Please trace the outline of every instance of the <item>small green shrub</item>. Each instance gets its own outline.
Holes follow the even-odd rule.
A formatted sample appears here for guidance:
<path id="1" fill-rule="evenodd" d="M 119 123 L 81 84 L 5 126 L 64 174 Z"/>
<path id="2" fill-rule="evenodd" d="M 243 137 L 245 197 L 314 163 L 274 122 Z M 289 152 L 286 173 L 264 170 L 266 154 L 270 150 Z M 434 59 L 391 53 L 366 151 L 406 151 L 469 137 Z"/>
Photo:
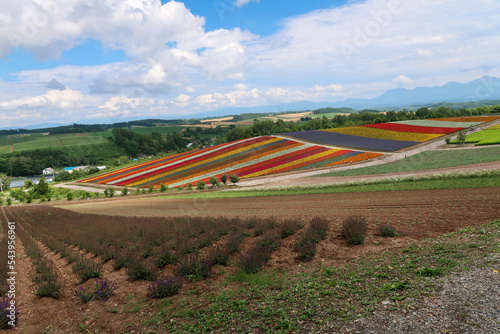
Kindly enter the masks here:
<path id="1" fill-rule="evenodd" d="M 254 247 L 251 251 L 244 255 L 240 256 L 239 260 L 238 265 L 241 271 L 247 274 L 252 274 L 256 273 L 260 271 L 264 265 L 266 263 L 270 260 L 271 256 L 272 249 L 269 247 Z"/>
<path id="2" fill-rule="evenodd" d="M 199 190 L 203 190 L 205 187 L 205 182 L 201 181 L 200 180 L 197 184 L 197 189 Z"/>
<path id="3" fill-rule="evenodd" d="M 159 268 L 164 268 L 166 265 L 171 264 L 175 264 L 177 261 L 177 257 L 173 252 L 168 249 L 163 249 L 156 255 L 155 259 L 155 263 L 158 269 Z"/>
<path id="4" fill-rule="evenodd" d="M 179 275 L 174 277 L 169 278 L 168 276 L 164 278 L 157 280 L 151 284 L 148 288 L 148 298 L 165 298 L 177 294 L 182 286 L 183 275 Z"/>
<path id="5" fill-rule="evenodd" d="M 228 265 L 230 256 L 231 253 L 229 248 L 227 246 L 225 247 L 219 246 L 215 246 L 211 252 L 210 253 L 209 257 L 210 261 L 214 264 L 217 264 L 225 266 Z"/>
<path id="6" fill-rule="evenodd" d="M 343 234 L 346 238 L 348 243 L 355 245 L 359 245 L 364 243 L 365 238 L 367 230 L 367 225 L 366 218 L 362 216 L 358 216 L 350 216 L 345 219 L 344 220 L 342 225 L 343 229 Z"/>
<path id="7" fill-rule="evenodd" d="M 443 271 L 443 269 L 441 268 L 431 268 L 425 267 L 416 271 L 416 273 L 417 275 L 426 277 L 437 276 L 442 275 Z"/>
<path id="8" fill-rule="evenodd" d="M 206 278 L 210 275 L 213 264 L 209 258 L 200 258 L 198 255 L 192 254 L 183 257 L 179 259 L 178 268 L 179 273 L 190 279 L 199 280 L 202 278 Z"/>
<path id="9" fill-rule="evenodd" d="M 148 280 L 150 281 L 156 279 L 156 275 L 155 270 L 147 261 L 142 259 L 138 257 L 131 257 L 127 263 L 127 271 L 130 278 L 138 280 Z"/>
<path id="10" fill-rule="evenodd" d="M 299 255 L 299 259 L 303 261 L 308 261 L 312 260 L 315 256 L 317 251 L 317 243 L 311 242 L 299 242 L 296 247 L 296 251 Z"/>
<path id="11" fill-rule="evenodd" d="M 379 225 L 378 226 L 378 230 L 379 234 L 383 237 L 394 237 L 397 235 L 397 231 L 396 230 L 392 225 L 388 224 L 381 224 Z"/>

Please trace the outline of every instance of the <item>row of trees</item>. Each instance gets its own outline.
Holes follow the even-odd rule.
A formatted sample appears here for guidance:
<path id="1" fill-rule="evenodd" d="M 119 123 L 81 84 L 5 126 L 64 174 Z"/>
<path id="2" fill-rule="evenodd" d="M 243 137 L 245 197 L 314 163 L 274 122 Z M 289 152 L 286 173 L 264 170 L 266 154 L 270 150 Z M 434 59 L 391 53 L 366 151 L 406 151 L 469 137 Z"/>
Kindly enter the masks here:
<path id="1" fill-rule="evenodd" d="M 0 172 L 12 176 L 41 175 L 44 168 L 51 167 L 56 168 L 72 166 L 91 165 L 103 164 L 103 162 L 118 158 L 124 155 L 124 151 L 111 143 L 102 144 L 56 148 L 39 149 L 6 154 L 0 156 Z"/>
<path id="2" fill-rule="evenodd" d="M 168 133 L 164 136 L 158 132 L 154 132 L 151 134 L 142 134 L 121 128 L 116 128 L 112 130 L 112 140 L 116 145 L 124 150 L 126 154 L 132 157 L 136 157 L 141 153 L 148 155 L 155 155 L 162 152 L 179 151 L 185 148 L 189 142 L 181 134 L 176 132 L 172 133 Z"/>
<path id="3" fill-rule="evenodd" d="M 494 106 L 484 106 L 468 109 L 463 108 L 459 109 L 452 109 L 446 106 L 431 109 L 424 107 L 419 109 L 414 112 L 405 110 L 397 111 L 389 111 L 385 113 L 368 111 L 353 113 L 346 115 L 337 115 L 332 118 L 322 117 L 309 120 L 302 123 L 286 122 L 282 120 L 275 121 L 271 120 L 255 121 L 253 125 L 235 127 L 226 134 L 227 141 L 233 141 L 258 136 L 270 135 L 282 133 L 343 127 L 370 124 L 408 120 L 450 117 L 470 116 L 496 113 L 500 113 L 500 105 Z"/>

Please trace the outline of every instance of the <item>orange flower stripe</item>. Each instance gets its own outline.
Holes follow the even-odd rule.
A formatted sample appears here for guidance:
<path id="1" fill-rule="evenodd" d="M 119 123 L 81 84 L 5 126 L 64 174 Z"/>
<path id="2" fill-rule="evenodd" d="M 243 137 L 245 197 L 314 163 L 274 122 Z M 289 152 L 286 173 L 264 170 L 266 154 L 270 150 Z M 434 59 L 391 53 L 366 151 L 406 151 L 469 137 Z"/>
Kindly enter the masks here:
<path id="1" fill-rule="evenodd" d="M 347 164 L 353 162 L 361 161 L 371 159 L 383 155 L 379 153 L 365 152 L 355 156 L 344 159 L 327 165 L 325 166 L 332 166 L 336 165 Z"/>
<path id="2" fill-rule="evenodd" d="M 389 130 L 382 129 L 369 127 L 357 126 L 352 127 L 338 128 L 333 129 L 323 130 L 324 131 L 332 132 L 362 137 L 382 139 L 392 140 L 413 141 L 423 142 L 426 141 L 443 136 L 443 134 L 421 133 L 405 132 Z"/>

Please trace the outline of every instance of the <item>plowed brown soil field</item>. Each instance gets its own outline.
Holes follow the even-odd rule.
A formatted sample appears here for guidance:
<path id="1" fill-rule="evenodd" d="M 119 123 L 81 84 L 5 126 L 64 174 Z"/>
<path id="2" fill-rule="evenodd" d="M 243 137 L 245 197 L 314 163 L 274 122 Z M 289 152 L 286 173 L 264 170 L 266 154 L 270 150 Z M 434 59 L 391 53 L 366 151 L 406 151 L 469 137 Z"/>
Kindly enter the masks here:
<path id="1" fill-rule="evenodd" d="M 299 217 L 309 219 L 315 216 L 330 218 L 334 224 L 338 224 L 347 216 L 355 214 L 366 216 L 371 223 L 391 223 L 413 238 L 431 237 L 452 231 L 465 226 L 474 226 L 500 218 L 500 189 L 493 187 L 487 188 L 417 190 L 352 193 L 342 193 L 299 195 L 219 199 L 170 199 L 154 198 L 116 200 L 76 205 L 60 206 L 77 212 L 124 216 L 195 216 L 260 217 L 295 218 Z"/>
<path id="2" fill-rule="evenodd" d="M 354 258 L 382 253 L 392 249 L 401 249 L 411 243 L 418 243 L 424 238 L 433 237 L 465 227 L 473 227 L 500 218 L 500 192 L 498 188 L 473 188 L 468 189 L 403 191 L 301 195 L 224 199 L 191 200 L 175 199 L 142 198 L 90 201 L 76 205 L 66 205 L 61 207 L 88 214 L 103 214 L 117 216 L 211 216 L 249 217 L 253 216 L 285 218 L 304 218 L 305 223 L 315 216 L 328 217 L 332 222 L 328 239 L 321 242 L 316 257 L 308 265 L 310 269 L 320 265 L 343 266 Z M 22 312 L 18 329 L 26 333 L 67 333 L 90 332 L 147 332 L 148 326 L 143 323 L 158 313 L 157 301 L 147 300 L 147 287 L 149 283 L 130 280 L 124 269 L 115 272 L 110 263 L 105 263 L 103 277 L 116 281 L 119 287 L 113 296 L 106 302 L 95 301 L 84 305 L 72 292 L 78 285 L 66 261 L 53 253 L 47 252 L 66 283 L 61 299 L 38 298 L 29 292 L 31 283 L 28 277 L 33 270 L 23 248 L 19 246 L 19 302 Z M 283 240 L 282 246 L 272 254 L 272 259 L 264 269 L 284 270 L 290 273 L 306 270 L 298 259 L 294 247 L 305 230 L 301 230 L 295 235 Z M 343 218 L 353 214 L 366 216 L 369 224 L 368 235 L 363 246 L 350 246 L 340 234 L 340 225 Z M 206 281 L 185 284 L 180 295 L 171 299 L 171 303 L 176 303 L 192 291 L 202 293 L 214 290 L 225 278 L 217 267 Z M 376 226 L 380 223 L 392 223 L 402 234 L 395 238 L 384 238 L 377 235 Z M 243 246 L 243 252 L 255 243 L 257 237 L 248 237 Z M 224 269 L 229 274 L 236 274 L 237 268 L 234 264 Z M 91 290 L 93 281 L 88 281 L 85 286 Z M 238 254 L 233 254 L 232 263 L 237 261 Z M 200 305 L 200 309 L 210 305 Z"/>

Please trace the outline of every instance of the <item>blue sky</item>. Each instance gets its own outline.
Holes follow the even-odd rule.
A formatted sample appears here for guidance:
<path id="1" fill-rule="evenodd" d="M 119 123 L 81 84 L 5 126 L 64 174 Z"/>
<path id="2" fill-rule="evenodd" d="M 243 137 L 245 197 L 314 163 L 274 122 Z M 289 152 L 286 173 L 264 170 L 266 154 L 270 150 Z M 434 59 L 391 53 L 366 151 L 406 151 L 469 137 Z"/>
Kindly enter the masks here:
<path id="1" fill-rule="evenodd" d="M 0 127 L 20 127 L 38 123 L 107 122 L 120 119 L 158 117 L 187 117 L 191 114 L 216 110 L 292 103 L 300 101 L 331 102 L 352 98 L 372 98 L 392 88 L 440 85 L 450 81 L 468 82 L 485 75 L 500 76 L 498 54 L 500 50 L 500 2 L 493 0 L 449 0 L 437 1 L 377 0 L 338 1 L 206 0 L 163 1 L 155 0 L 44 0 L 22 0 L 3 4 L 0 18 Z"/>

